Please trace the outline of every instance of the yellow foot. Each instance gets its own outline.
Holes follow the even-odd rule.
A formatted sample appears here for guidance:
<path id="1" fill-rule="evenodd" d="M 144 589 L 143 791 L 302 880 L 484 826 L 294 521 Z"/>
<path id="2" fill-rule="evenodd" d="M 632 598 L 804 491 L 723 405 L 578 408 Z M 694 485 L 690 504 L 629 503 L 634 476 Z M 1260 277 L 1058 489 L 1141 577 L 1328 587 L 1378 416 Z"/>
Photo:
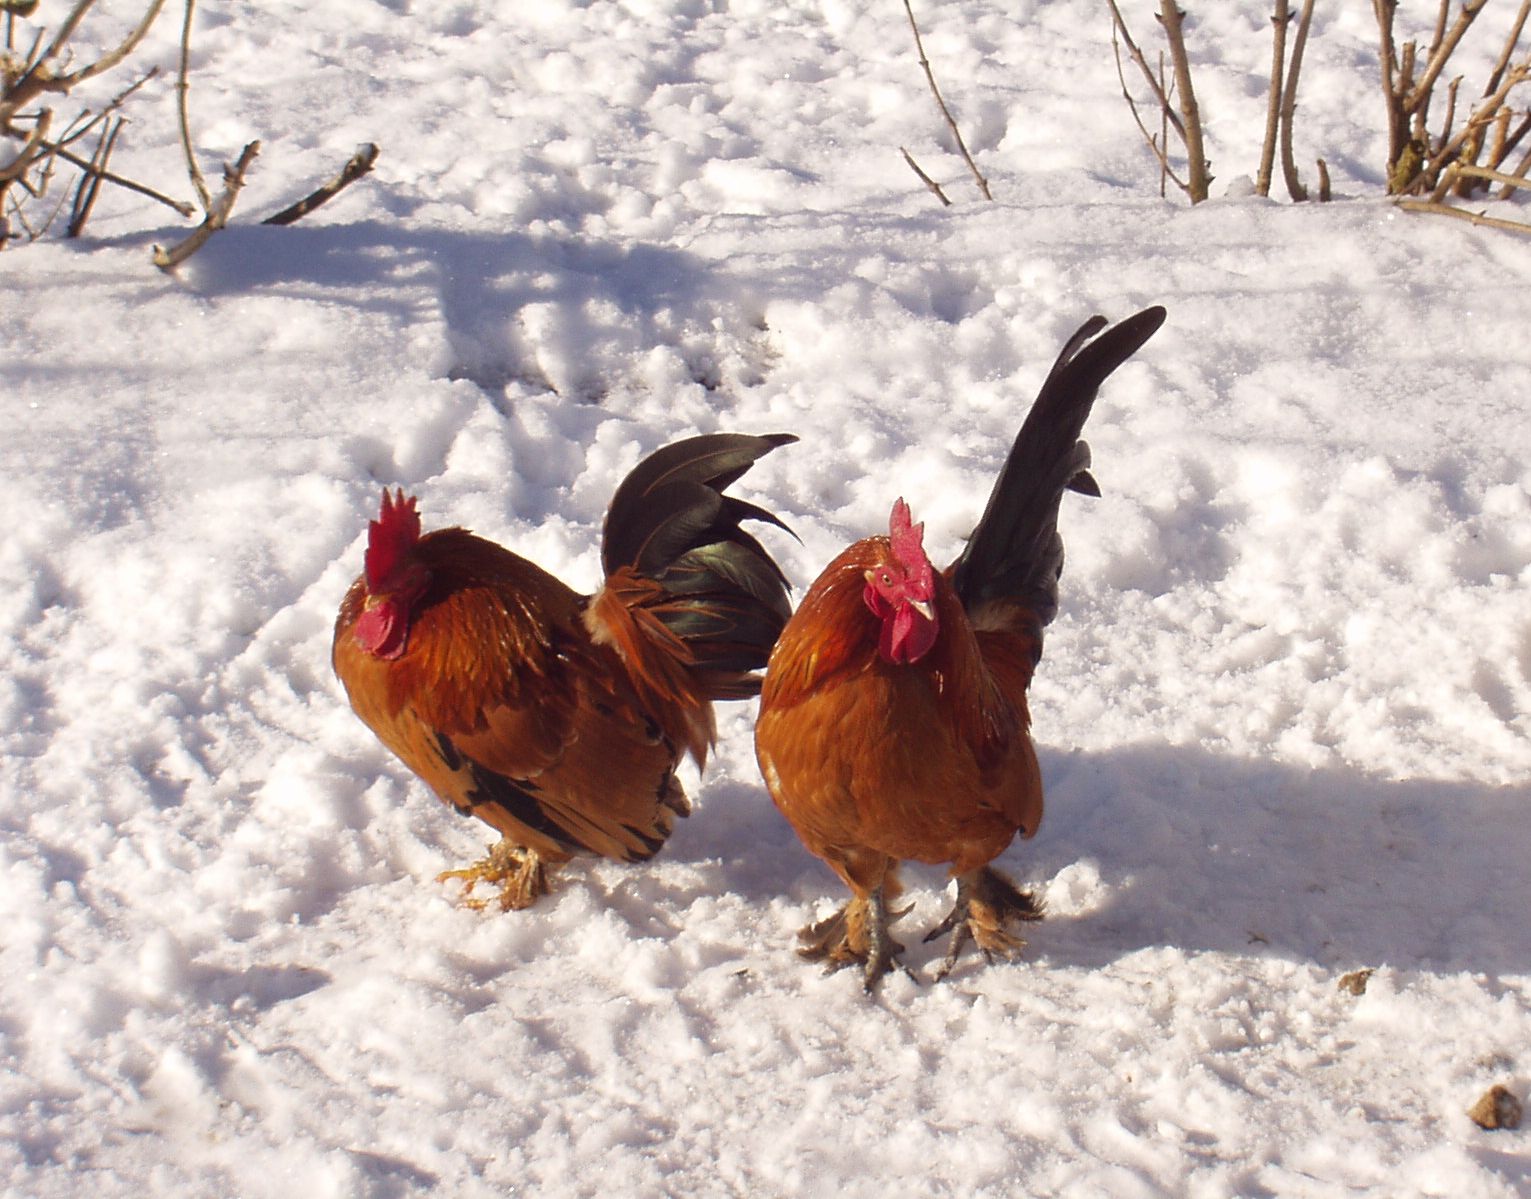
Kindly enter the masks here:
<path id="1" fill-rule="evenodd" d="M 1036 921 L 1043 918 L 1041 905 L 1031 894 L 1022 892 L 1004 875 L 986 866 L 959 876 L 957 902 L 945 919 L 925 936 L 926 943 L 948 932 L 953 933 L 948 952 L 936 976 L 938 981 L 950 973 L 965 945 L 971 940 L 991 963 L 997 958 L 1013 960 L 1025 946 L 1024 940 L 1008 931 L 1006 926 L 1018 921 Z"/>
<path id="2" fill-rule="evenodd" d="M 536 851 L 503 839 L 492 847 L 488 856 L 466 868 L 445 871 L 436 876 L 439 883 L 453 878 L 464 882 L 463 903 L 474 910 L 486 909 L 495 900 L 471 898 L 471 893 L 480 882 L 499 886 L 498 905 L 502 911 L 525 909 L 549 891 L 548 869 Z"/>
<path id="3" fill-rule="evenodd" d="M 864 989 L 871 994 L 881 978 L 896 966 L 914 978 L 897 956 L 906 948 L 891 936 L 888 926 L 908 912 L 909 908 L 890 913 L 885 907 L 883 888 L 879 887 L 866 897 L 855 897 L 825 920 L 805 926 L 798 934 L 801 942 L 800 955 L 810 960 L 825 961 L 831 973 L 854 962 L 862 963 Z"/>

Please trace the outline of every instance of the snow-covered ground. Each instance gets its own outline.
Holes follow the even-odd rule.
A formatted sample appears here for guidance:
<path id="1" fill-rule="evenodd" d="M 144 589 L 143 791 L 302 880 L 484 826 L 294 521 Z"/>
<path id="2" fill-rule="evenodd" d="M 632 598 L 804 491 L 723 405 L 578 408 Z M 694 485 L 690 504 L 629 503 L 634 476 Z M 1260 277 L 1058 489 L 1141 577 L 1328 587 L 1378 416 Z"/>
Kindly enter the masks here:
<path id="1" fill-rule="evenodd" d="M 1531 1132 L 1480 1132 L 1464 1112 L 1491 1083 L 1531 1090 L 1531 239 L 1398 212 L 1380 199 L 1382 120 L 1370 6 L 1319 5 L 1296 132 L 1301 163 L 1327 157 L 1340 202 L 1303 207 L 1252 198 L 1270 28 L 1260 5 L 1190 5 L 1217 198 L 1196 209 L 1158 198 L 1156 170 L 1119 96 L 1103 7 L 1092 0 L 956 0 L 920 8 L 927 52 L 996 200 L 979 200 L 926 92 L 901 4 L 843 0 L 231 1 L 199 15 L 191 116 L 210 174 L 253 136 L 266 144 L 229 228 L 171 279 L 148 265 L 167 210 L 108 192 L 82 242 L 46 241 L 0 255 L 0 469 L 8 489 L 0 588 L 0 1188 L 14 1196 L 791 1195 L 1523 1195 L 1531 1192 Z M 1116 317 L 1163 302 L 1170 322 L 1107 386 L 1088 429 L 1104 498 L 1066 500 L 1064 600 L 1033 695 L 1050 808 L 1040 834 L 1001 860 L 1049 904 L 1023 963 L 963 966 L 942 985 L 890 978 L 876 999 L 796 958 L 793 931 L 842 897 L 775 812 L 753 766 L 750 705 L 730 705 L 692 816 L 650 866 L 579 865 L 530 913 L 473 913 L 431 877 L 482 852 L 489 833 L 440 806 L 352 716 L 327 663 L 331 624 L 383 484 L 418 492 L 427 525 L 462 523 L 593 589 L 601 514 L 617 481 L 642 453 L 697 430 L 795 431 L 738 489 L 784 515 L 803 541 L 767 536 L 799 587 L 906 495 L 937 557 L 955 554 L 1057 345 L 1092 311 Z M 172 95 L 178 14 L 168 12 L 139 58 L 168 69 L 136 98 L 117 170 L 182 192 Z M 366 139 L 383 146 L 377 173 L 293 228 L 249 224 L 302 193 Z M 939 872 L 912 870 L 915 932 L 945 912 Z M 89 17 L 83 40 L 112 41 L 135 6 L 120 1 Z M 904 145 L 956 201 L 944 211 L 900 159 Z M 1461 61 L 1480 81 L 1498 42 L 1474 35 Z M 1406 2 L 1400 26 L 1428 27 L 1435 5 Z M 1123 5 L 1151 44 L 1151 4 Z M 941 950 L 906 937 L 922 974 Z M 1374 969 L 1359 997 L 1338 981 Z"/>

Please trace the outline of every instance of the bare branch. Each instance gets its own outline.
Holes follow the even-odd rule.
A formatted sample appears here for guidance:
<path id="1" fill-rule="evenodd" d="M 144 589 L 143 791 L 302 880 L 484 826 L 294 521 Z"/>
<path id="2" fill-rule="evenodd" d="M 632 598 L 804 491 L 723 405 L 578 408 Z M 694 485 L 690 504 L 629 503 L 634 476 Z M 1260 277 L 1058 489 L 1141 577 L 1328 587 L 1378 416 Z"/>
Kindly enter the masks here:
<path id="1" fill-rule="evenodd" d="M 1131 36 L 1115 0 L 1108 0 L 1113 22 L 1113 49 L 1117 62 L 1118 77 L 1134 119 L 1161 165 L 1194 204 L 1206 199 L 1211 178 L 1205 155 L 1199 111 L 1193 87 L 1183 31 L 1184 14 L 1173 0 L 1161 0 L 1161 12 L 1155 15 L 1164 30 L 1173 72 L 1173 87 L 1168 86 L 1155 76 L 1144 55 Z M 1138 66 L 1160 108 L 1162 118 L 1173 127 L 1185 148 L 1188 174 L 1183 182 L 1168 169 L 1167 147 L 1148 134 L 1125 82 L 1120 53 L 1122 43 Z M 1171 102 L 1171 91 L 1177 94 L 1177 102 Z"/>
<path id="2" fill-rule="evenodd" d="M 1160 110 L 1160 120 L 1159 141 L 1151 147 L 1157 151 L 1162 147 L 1166 150 L 1169 142 L 1170 110 L 1166 107 Z M 1167 159 L 1164 154 L 1160 154 L 1161 165 L 1159 187 L 1161 200 L 1167 198 L 1167 184 L 1171 177 Z M 1160 89 L 1168 93 L 1165 75 L 1165 53 L 1161 50 L 1158 55 L 1158 79 Z"/>
<path id="3" fill-rule="evenodd" d="M 78 84 L 116 66 L 138 45 L 159 14 L 166 0 L 152 0 L 140 23 L 119 46 L 91 64 L 72 73 L 56 74 L 49 64 L 60 55 L 83 19 L 96 0 L 79 0 L 46 48 L 40 50 L 36 41 L 27 58 L 27 68 L 7 91 L 0 109 L 0 126 L 44 92 L 66 92 Z"/>
<path id="4" fill-rule="evenodd" d="M 1411 109 L 1405 100 L 1412 86 L 1417 59 L 1417 47 L 1415 42 L 1409 41 L 1403 47 L 1399 71 L 1400 103 L 1406 115 L 1412 116 L 1415 137 L 1424 138 L 1430 97 L 1428 92 L 1424 93 L 1420 105 Z"/>
<path id="5" fill-rule="evenodd" d="M 1179 117 L 1175 112 L 1168 91 L 1157 78 L 1142 52 L 1133 39 L 1114 0 L 1107 0 L 1113 19 L 1113 47 L 1117 46 L 1117 35 L 1127 48 L 1129 55 L 1138 66 L 1149 86 L 1155 100 L 1166 115 L 1177 133 L 1183 140 L 1186 135 Z M 1133 103 L 1127 89 L 1118 51 L 1118 76 L 1129 104 Z"/>
<path id="6" fill-rule="evenodd" d="M 1441 135 L 1439 140 L 1443 143 L 1450 138 L 1455 119 L 1457 98 L 1462 80 L 1462 76 L 1456 76 L 1448 86 L 1446 115 L 1442 123 Z"/>
<path id="7" fill-rule="evenodd" d="M 1436 79 L 1444 68 L 1451 55 L 1488 0 L 1467 0 L 1458 14 L 1457 19 L 1443 40 L 1434 41 L 1427 56 L 1425 68 L 1418 81 L 1405 98 L 1404 105 L 1406 110 L 1416 109 L 1425 104 Z M 1446 8 L 1446 0 L 1442 0 L 1442 16 Z"/>
<path id="8" fill-rule="evenodd" d="M 914 37 L 920 63 L 939 109 L 951 131 L 958 149 L 974 178 L 980 193 L 986 200 L 993 200 L 987 181 L 977 167 L 964 142 L 957 125 L 941 95 L 923 47 L 921 36 L 912 9 L 911 0 L 903 0 Z"/>
<path id="9" fill-rule="evenodd" d="M 1472 164 L 1455 164 L 1452 170 L 1459 175 L 1500 183 L 1510 190 L 1518 188 L 1531 188 L 1531 180 L 1524 174 L 1509 174 Z"/>
<path id="10" fill-rule="evenodd" d="M 1511 29 L 1508 33 L 1500 55 L 1485 87 L 1483 95 L 1488 96 L 1496 90 L 1508 66 L 1528 18 L 1531 18 L 1531 0 L 1523 0 L 1520 9 Z"/>
<path id="11" fill-rule="evenodd" d="M 45 110 L 40 115 L 23 145 L 11 162 L 0 166 L 0 184 L 8 184 L 22 179 L 46 146 L 46 137 L 51 121 L 52 113 Z"/>
<path id="12" fill-rule="evenodd" d="M 80 236 L 94 207 L 101 183 L 101 176 L 113 150 L 124 121 L 120 116 L 109 122 L 101 137 L 88 169 L 83 172 L 75 191 L 70 219 L 66 227 L 66 236 L 73 238 Z"/>
<path id="13" fill-rule="evenodd" d="M 1509 151 L 1506 145 L 1508 139 L 1511 120 L 1513 116 L 1512 110 L 1506 107 L 1501 109 L 1496 115 L 1493 121 L 1493 138 L 1487 152 L 1485 161 L 1490 168 L 1495 168 L 1503 162 Z"/>
<path id="14" fill-rule="evenodd" d="M 1432 37 L 1417 79 L 1415 42 L 1405 43 L 1401 59 L 1393 55 L 1393 20 L 1397 0 L 1372 0 L 1382 36 L 1384 89 L 1389 124 L 1388 191 L 1396 195 L 1433 190 L 1439 198 L 1443 172 L 1452 162 L 1475 163 L 1485 156 L 1484 145 L 1489 141 L 1488 166 L 1497 168 L 1514 149 L 1506 107 L 1510 90 L 1531 76 L 1531 60 L 1512 64 L 1514 52 L 1531 13 L 1531 0 L 1523 0 L 1485 87 L 1482 100 L 1459 130 L 1456 126 L 1461 77 L 1454 78 L 1446 89 L 1446 109 L 1438 134 L 1431 134 L 1429 112 L 1432 97 L 1454 52 L 1488 0 L 1464 0 L 1453 19 L 1450 0 L 1439 0 Z M 1451 184 L 1463 196 L 1482 186 L 1479 181 L 1459 173 L 1452 176 Z"/>
<path id="15" fill-rule="evenodd" d="M 1439 0 L 1435 25 L 1426 54 L 1426 62 L 1430 61 L 1439 50 L 1445 33 L 1450 9 L 1451 0 Z"/>
<path id="16" fill-rule="evenodd" d="M 181 36 L 178 79 L 176 87 L 178 116 L 181 139 L 189 176 L 204 211 L 210 211 L 212 204 L 211 194 L 196 159 L 191 137 L 188 113 L 190 40 L 195 4 L 195 0 L 185 0 L 184 17 Z"/>
<path id="17" fill-rule="evenodd" d="M 1280 116 L 1281 124 L 1280 146 L 1283 174 L 1290 198 L 1295 202 L 1305 201 L 1309 195 L 1301 183 L 1296 168 L 1293 147 L 1293 131 L 1301 66 L 1313 15 L 1314 0 L 1305 0 L 1298 24 L 1284 89 Z"/>
<path id="18" fill-rule="evenodd" d="M 1398 63 L 1393 31 L 1397 0 L 1373 0 L 1374 13 L 1378 21 L 1381 44 L 1380 53 L 1384 89 L 1390 99 L 1394 97 L 1396 90 L 1394 86 Z"/>
<path id="19" fill-rule="evenodd" d="M 1485 126 L 1504 103 L 1509 91 L 1531 77 L 1531 59 L 1508 71 L 1493 94 L 1485 99 L 1468 119 L 1462 130 L 1430 157 L 1416 176 L 1416 180 L 1432 178 L 1448 162 L 1457 156 L 1467 139 Z"/>
<path id="20" fill-rule="evenodd" d="M 1119 30 L 1141 68 L 1146 71 L 1156 95 L 1160 97 L 1160 111 L 1165 122 L 1176 121 L 1163 85 L 1154 79 L 1145 62 L 1119 19 L 1119 14 L 1115 14 L 1119 20 L 1113 25 L 1113 48 L 1119 81 L 1123 95 L 1135 123 L 1161 168 L 1161 197 L 1163 193 L 1163 179 L 1168 178 L 1184 191 L 1189 191 L 1187 184 L 1176 175 L 1169 163 L 1166 150 L 1157 137 L 1148 131 L 1139 112 L 1138 107 L 1126 84 L 1118 37 Z M 1115 12 L 1114 0 L 1107 0 Z"/>
<path id="21" fill-rule="evenodd" d="M 1268 91 L 1266 124 L 1255 188 L 1257 195 L 1268 196 L 1273 170 L 1282 101 L 1287 27 L 1291 18 L 1288 0 L 1275 0 L 1275 10 L 1271 18 L 1273 29 L 1272 64 Z"/>
<path id="22" fill-rule="evenodd" d="M 921 169 L 906 149 L 900 146 L 901 154 L 906 162 L 917 176 L 925 185 L 941 202 L 945 206 L 951 206 L 951 201 L 944 193 L 939 184 Z"/>
<path id="23" fill-rule="evenodd" d="M 29 241 L 35 241 L 48 231 L 62 209 L 64 198 L 60 197 L 39 225 L 35 226 L 29 221 L 21 204 L 12 197 L 12 213 L 25 231 Z M 25 177 L 16 180 L 14 185 L 20 187 L 35 199 L 40 199 L 46 192 L 52 173 L 52 157 L 44 157 L 40 183 L 35 184 Z M 3 248 L 5 239 L 11 235 L 6 229 L 0 227 L 0 248 Z M 0 194 L 4 193 L 12 184 L 0 183 Z"/>
<path id="24" fill-rule="evenodd" d="M 1460 174 L 1460 164 L 1454 163 L 1442 173 L 1436 187 L 1429 198 L 1432 203 L 1442 203 L 1452 186 L 1457 180 Z"/>
<path id="25" fill-rule="evenodd" d="M 168 250 L 156 245 L 153 252 L 153 263 L 162 270 L 170 271 L 198 251 L 215 232 L 225 227 L 239 192 L 244 185 L 246 173 L 260 150 L 260 141 L 253 141 L 247 145 L 234 165 L 225 167 L 223 192 L 208 206 L 206 218 L 188 237 Z"/>
<path id="26" fill-rule="evenodd" d="M 1403 199 L 1396 202 L 1400 207 L 1408 211 L 1437 214 L 1467 221 L 1476 226 L 1484 226 L 1512 231 L 1531 235 L 1531 223 L 1519 222 L 1503 218 L 1490 217 L 1483 213 L 1477 213 L 1428 200 Z"/>
<path id="27" fill-rule="evenodd" d="M 1183 29 L 1184 13 L 1174 0 L 1161 0 L 1159 19 L 1166 34 L 1178 95 L 1188 161 L 1187 170 L 1188 193 L 1193 205 L 1208 198 L 1211 177 L 1205 155 L 1199 109 L 1194 91 Z"/>
<path id="28" fill-rule="evenodd" d="M 139 24 L 119 46 L 85 68 L 59 79 L 66 88 L 71 88 L 79 83 L 112 69 L 125 59 L 137 46 L 150 29 L 162 10 L 165 0 L 150 0 L 149 6 Z M 82 8 L 87 6 L 87 0 L 82 0 Z"/>
<path id="29" fill-rule="evenodd" d="M 55 140 L 56 148 L 66 147 L 90 134 L 96 125 L 107 119 L 122 106 L 128 98 L 158 74 L 158 67 L 154 67 L 111 100 L 99 113 L 92 113 L 87 109 L 78 114 L 66 129 Z"/>
<path id="30" fill-rule="evenodd" d="M 98 177 L 103 181 L 142 195 L 173 209 L 184 217 L 192 217 L 196 211 L 195 206 L 188 202 L 173 199 L 151 188 L 110 172 L 94 168 L 91 161 L 73 153 L 62 146 L 49 143 L 48 150 L 59 158 Z"/>
<path id="31" fill-rule="evenodd" d="M 1528 150 L 1513 173 L 1511 178 L 1518 178 L 1524 182 L 1514 184 L 1506 183 L 1499 194 L 1499 199 L 1508 199 L 1515 187 L 1529 187 L 1531 183 L 1525 182 L 1531 175 L 1531 150 Z"/>
<path id="32" fill-rule="evenodd" d="M 87 13 L 97 0 L 78 0 L 77 4 L 65 19 L 46 50 L 41 54 L 37 61 L 44 62 L 57 56 L 63 49 Z"/>
<path id="33" fill-rule="evenodd" d="M 295 222 L 321 206 L 345 188 L 372 171 L 380 150 L 375 143 L 367 143 L 359 147 L 337 175 L 300 201 L 265 219 L 262 223 L 269 225 L 287 225 Z"/>
<path id="34" fill-rule="evenodd" d="M 6 128 L 21 110 L 46 92 L 63 90 L 55 85 L 55 79 L 43 56 L 40 41 L 42 34 L 38 31 L 24 61 L 24 68 L 0 97 L 0 128 Z"/>
<path id="35" fill-rule="evenodd" d="M 1502 165 L 1531 131 L 1531 112 L 1527 112 L 1514 130 L 1501 139 L 1488 163 L 1489 166 L 1497 169 Z"/>
<path id="36" fill-rule="evenodd" d="M 1388 130 L 1388 147 L 1386 161 L 1389 174 L 1389 190 L 1393 192 L 1392 180 L 1408 140 L 1406 115 L 1403 108 L 1402 94 L 1407 84 L 1399 81 L 1400 68 L 1394 35 L 1394 22 L 1397 0 L 1373 0 L 1374 13 L 1378 21 L 1380 42 L 1379 57 Z"/>

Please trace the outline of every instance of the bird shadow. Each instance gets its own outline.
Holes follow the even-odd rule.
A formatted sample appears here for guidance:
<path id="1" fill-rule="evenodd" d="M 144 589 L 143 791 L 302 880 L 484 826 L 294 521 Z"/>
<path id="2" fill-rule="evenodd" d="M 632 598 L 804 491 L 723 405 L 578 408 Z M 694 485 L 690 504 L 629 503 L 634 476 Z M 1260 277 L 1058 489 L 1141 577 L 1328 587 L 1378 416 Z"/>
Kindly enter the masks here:
<path id="1" fill-rule="evenodd" d="M 995 864 L 1045 899 L 1047 919 L 1026 929 L 1030 958 L 1092 969 L 1150 947 L 1280 958 L 1338 969 L 1385 965 L 1445 972 L 1515 973 L 1531 969 L 1531 922 L 1524 920 L 1524 863 L 1531 860 L 1531 787 L 1430 779 L 1388 780 L 1345 766 L 1318 769 L 1219 755 L 1196 748 L 1143 743 L 1104 751 L 1041 754 L 1048 792 L 1048 813 L 1035 840 L 1016 842 Z M 730 779 L 703 792 L 704 806 L 671 841 L 676 859 L 712 866 L 721 887 L 757 904 L 787 897 L 817 913 L 844 900 L 839 881 L 803 849 L 761 787 Z M 918 908 L 897 931 L 903 940 L 935 923 L 951 904 L 943 868 L 906 867 L 907 896 Z M 919 967 L 940 950 L 912 945 L 906 960 Z"/>

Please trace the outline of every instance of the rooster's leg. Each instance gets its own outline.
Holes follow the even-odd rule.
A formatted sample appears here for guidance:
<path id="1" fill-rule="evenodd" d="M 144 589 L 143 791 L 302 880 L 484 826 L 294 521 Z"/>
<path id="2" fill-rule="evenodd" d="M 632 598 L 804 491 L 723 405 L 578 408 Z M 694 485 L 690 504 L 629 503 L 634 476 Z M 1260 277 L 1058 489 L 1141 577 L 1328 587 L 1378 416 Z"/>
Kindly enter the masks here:
<path id="1" fill-rule="evenodd" d="M 1012 921 L 1033 921 L 1042 919 L 1041 904 L 1030 894 L 1019 890 L 1007 877 L 985 866 L 959 876 L 956 903 L 944 920 L 927 934 L 924 940 L 928 942 L 948 932 L 952 933 L 949 949 L 936 978 L 941 980 L 952 970 L 962 950 L 971 939 L 991 963 L 995 957 L 1014 958 L 1025 945 L 1025 941 L 1006 930 Z"/>
<path id="2" fill-rule="evenodd" d="M 891 935 L 888 927 L 910 909 L 889 912 L 883 884 L 879 884 L 864 896 L 856 896 L 825 920 L 805 926 L 799 933 L 801 955 L 808 959 L 826 961 L 831 972 L 856 962 L 862 963 L 865 991 L 872 992 L 881 978 L 896 966 L 910 973 L 897 956 L 906 948 Z"/>
<path id="3" fill-rule="evenodd" d="M 913 979 L 913 975 L 897 957 L 906 948 L 891 936 L 889 929 L 891 922 L 908 911 L 890 913 L 885 903 L 883 886 L 878 886 L 868 898 L 868 952 L 865 959 L 864 978 L 864 989 L 868 994 L 872 993 L 880 979 L 896 965 Z"/>
<path id="4" fill-rule="evenodd" d="M 548 891 L 548 869 L 542 858 L 535 850 L 515 844 L 503 837 L 483 859 L 466 868 L 444 871 L 436 877 L 438 882 L 454 879 L 463 880 L 465 905 L 476 910 L 487 908 L 492 900 L 467 898 L 477 884 L 482 882 L 500 886 L 498 903 L 502 911 L 525 909 Z"/>

